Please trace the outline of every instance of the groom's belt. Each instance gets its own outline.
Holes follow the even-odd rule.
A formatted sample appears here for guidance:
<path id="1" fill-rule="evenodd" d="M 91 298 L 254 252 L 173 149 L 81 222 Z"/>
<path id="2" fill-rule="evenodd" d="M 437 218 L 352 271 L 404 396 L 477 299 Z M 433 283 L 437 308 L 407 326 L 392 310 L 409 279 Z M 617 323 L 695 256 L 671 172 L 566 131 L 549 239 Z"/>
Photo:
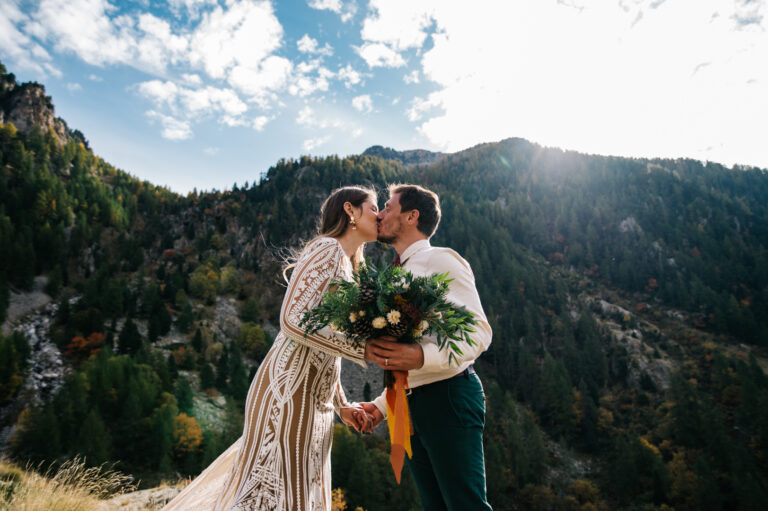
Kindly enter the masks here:
<path id="1" fill-rule="evenodd" d="M 413 388 L 406 389 L 406 395 L 417 394 L 422 391 L 427 390 L 430 386 L 440 384 L 448 381 L 452 379 L 462 377 L 469 378 L 470 375 L 475 374 L 475 372 L 473 364 L 470 364 L 467 368 L 455 375 L 449 378 L 442 380 L 440 380 L 430 383 Z"/>

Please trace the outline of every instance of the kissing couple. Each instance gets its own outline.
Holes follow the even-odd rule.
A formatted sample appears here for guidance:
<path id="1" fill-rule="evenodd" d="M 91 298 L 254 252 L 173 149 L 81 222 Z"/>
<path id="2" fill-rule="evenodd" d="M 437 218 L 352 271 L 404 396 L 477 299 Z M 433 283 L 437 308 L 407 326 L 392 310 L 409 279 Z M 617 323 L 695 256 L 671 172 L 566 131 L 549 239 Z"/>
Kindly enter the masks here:
<path id="1" fill-rule="evenodd" d="M 334 415 L 359 432 L 370 432 L 387 417 L 384 393 L 372 402 L 349 403 L 340 382 L 341 356 L 365 367 L 367 360 L 389 370 L 408 371 L 409 392 L 408 399 L 412 425 L 410 469 L 425 511 L 441 510 L 482 511 L 492 509 L 487 501 L 482 435 L 485 417 L 484 391 L 472 363 L 490 345 L 492 332 L 482 308 L 470 265 L 452 249 L 429 245 L 442 216 L 437 194 L 418 185 L 389 185 L 389 198 L 380 212 L 375 191 L 358 185 L 335 189 L 321 207 L 318 233 L 302 250 L 293 267 L 280 312 L 280 331 L 251 383 L 246 402 L 243 435 L 163 509 L 178 510 L 331 511 L 331 449 Z M 448 301 L 467 308 L 476 321 L 473 346 L 467 346 L 457 363 L 450 364 L 447 350 L 439 350 L 435 339 L 427 335 L 417 344 L 397 343 L 386 337 L 362 343 L 326 327 L 310 335 L 298 326 L 304 313 L 316 307 L 332 281 L 342 278 L 351 281 L 358 265 L 363 262 L 364 243 L 378 240 L 390 244 L 398 254 L 394 261 L 416 276 L 449 273 Z"/>

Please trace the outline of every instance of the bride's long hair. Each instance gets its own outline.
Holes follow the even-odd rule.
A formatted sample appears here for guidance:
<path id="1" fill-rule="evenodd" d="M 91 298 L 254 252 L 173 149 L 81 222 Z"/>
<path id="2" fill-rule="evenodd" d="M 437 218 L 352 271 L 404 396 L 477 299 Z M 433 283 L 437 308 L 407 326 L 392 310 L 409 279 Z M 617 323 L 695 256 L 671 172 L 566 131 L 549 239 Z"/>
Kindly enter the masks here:
<path id="1" fill-rule="evenodd" d="M 346 186 L 334 190 L 324 202 L 320 210 L 321 214 L 316 233 L 303 247 L 302 251 L 311 243 L 321 237 L 330 237 L 337 238 L 343 235 L 350 224 L 350 220 L 344 210 L 344 203 L 349 202 L 358 209 L 366 200 L 377 201 L 377 194 L 374 189 L 361 186 Z M 359 246 L 351 259 L 352 265 L 355 271 L 364 260 L 364 250 L 365 242 Z M 283 268 L 283 278 L 288 282 L 287 272 L 295 266 L 299 255 L 294 255 L 292 262 Z"/>

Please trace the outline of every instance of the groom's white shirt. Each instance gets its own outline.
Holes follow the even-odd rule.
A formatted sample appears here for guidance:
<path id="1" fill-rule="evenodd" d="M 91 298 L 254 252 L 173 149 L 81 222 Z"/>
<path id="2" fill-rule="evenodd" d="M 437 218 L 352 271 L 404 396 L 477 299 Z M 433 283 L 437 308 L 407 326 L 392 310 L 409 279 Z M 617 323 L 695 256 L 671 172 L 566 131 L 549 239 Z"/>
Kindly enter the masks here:
<path id="1" fill-rule="evenodd" d="M 449 285 L 447 300 L 457 305 L 466 307 L 474 316 L 477 323 L 474 327 L 476 331 L 469 335 L 476 344 L 470 347 L 465 341 L 458 344 L 464 355 L 455 358 L 454 363 L 449 363 L 449 352 L 447 346 L 440 350 L 437 344 L 436 336 L 424 336 L 421 342 L 424 355 L 424 363 L 421 368 L 410 370 L 408 374 L 408 383 L 410 388 L 414 388 L 453 377 L 463 371 L 491 345 L 492 331 L 482 307 L 476 287 L 473 273 L 469 264 L 453 249 L 442 247 L 432 247 L 428 240 L 420 240 L 410 245 L 400 256 L 402 266 L 416 276 L 427 276 L 437 273 L 449 273 L 448 278 L 453 280 Z M 373 402 L 386 418 L 385 391 Z"/>

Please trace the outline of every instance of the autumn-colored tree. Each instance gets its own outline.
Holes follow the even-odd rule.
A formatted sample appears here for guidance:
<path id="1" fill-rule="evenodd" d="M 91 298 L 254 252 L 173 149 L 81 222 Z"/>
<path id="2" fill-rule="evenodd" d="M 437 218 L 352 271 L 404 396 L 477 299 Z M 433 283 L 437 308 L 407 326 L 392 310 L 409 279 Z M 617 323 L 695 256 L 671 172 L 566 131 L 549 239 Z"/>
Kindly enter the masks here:
<path id="1" fill-rule="evenodd" d="M 195 419 L 182 412 L 173 419 L 173 431 L 174 451 L 176 455 L 181 456 L 198 451 L 201 445 L 203 438 L 203 434 L 202 429 Z"/>
<path id="2" fill-rule="evenodd" d="M 97 332 L 93 332 L 86 338 L 79 336 L 74 336 L 65 349 L 65 354 L 70 357 L 82 359 L 87 358 L 99 352 L 104 342 L 105 338 L 104 334 Z"/>

